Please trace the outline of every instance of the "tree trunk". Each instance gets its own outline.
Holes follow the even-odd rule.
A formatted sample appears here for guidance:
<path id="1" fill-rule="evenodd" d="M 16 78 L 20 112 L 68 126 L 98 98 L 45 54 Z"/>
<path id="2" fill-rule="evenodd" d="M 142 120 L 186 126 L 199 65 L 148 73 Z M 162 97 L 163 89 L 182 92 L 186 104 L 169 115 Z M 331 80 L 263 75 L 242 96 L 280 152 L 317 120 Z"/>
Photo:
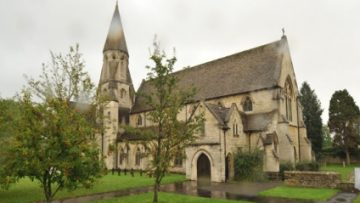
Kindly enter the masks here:
<path id="1" fill-rule="evenodd" d="M 47 203 L 51 203 L 52 199 L 51 189 L 48 188 L 48 185 L 46 181 L 44 184 L 43 182 L 43 187 L 44 191 L 45 199 Z"/>
<path id="2" fill-rule="evenodd" d="M 351 160 L 350 159 L 350 153 L 348 147 L 345 151 L 346 155 L 346 161 L 347 165 L 350 165 Z"/>
<path id="3" fill-rule="evenodd" d="M 156 165 L 155 172 L 155 179 L 154 190 L 153 203 L 157 203 L 158 201 L 158 194 L 160 182 L 160 170 L 161 172 L 160 165 L 160 159 L 162 143 L 161 141 L 162 137 L 162 123 L 159 123 L 159 134 L 157 138 L 157 147 L 155 161 Z"/>
<path id="4" fill-rule="evenodd" d="M 40 180 L 41 184 L 42 184 L 43 190 L 45 197 L 47 203 L 51 203 L 53 198 L 53 196 L 51 184 L 51 175 L 49 174 L 49 170 L 48 170 L 44 172 L 42 179 L 40 178 L 37 179 Z"/>
<path id="5" fill-rule="evenodd" d="M 157 180 L 154 186 L 154 192 L 153 199 L 153 203 L 158 203 L 158 196 L 159 184 L 157 182 Z"/>

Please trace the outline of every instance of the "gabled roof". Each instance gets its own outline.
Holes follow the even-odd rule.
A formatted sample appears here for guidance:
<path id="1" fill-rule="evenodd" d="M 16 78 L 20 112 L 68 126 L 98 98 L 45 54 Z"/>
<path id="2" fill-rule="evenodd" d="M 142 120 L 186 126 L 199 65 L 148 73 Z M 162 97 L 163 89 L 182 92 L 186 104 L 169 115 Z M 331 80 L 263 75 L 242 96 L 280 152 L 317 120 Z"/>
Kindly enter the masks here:
<path id="1" fill-rule="evenodd" d="M 104 52 L 108 50 L 117 50 L 122 51 L 128 54 L 128 52 L 124 33 L 119 12 L 118 5 L 117 3 L 115 9 L 112 19 L 108 33 L 104 47 L 103 52 Z"/>
<path id="2" fill-rule="evenodd" d="M 210 103 L 205 103 L 206 106 L 209 110 L 214 116 L 221 125 L 225 125 L 226 121 L 226 119 L 230 110 L 230 108 L 222 107 L 224 106 Z"/>
<path id="3" fill-rule="evenodd" d="M 220 127 L 227 127 L 231 115 L 234 111 L 239 113 L 241 117 L 244 132 L 257 132 L 266 131 L 269 124 L 271 123 L 276 112 L 276 110 L 273 110 L 269 112 L 263 112 L 257 113 L 247 114 L 238 110 L 236 104 L 233 103 L 231 107 L 229 108 L 224 107 L 220 104 L 215 104 L 206 102 L 206 104 L 204 101 L 204 104 L 217 121 Z M 273 133 L 266 135 L 269 136 L 273 136 Z M 270 140 L 263 139 L 265 140 L 261 140 L 266 142 Z"/>
<path id="4" fill-rule="evenodd" d="M 195 101 L 206 100 L 258 90 L 276 87 L 280 78 L 282 57 L 284 52 L 288 52 L 287 40 L 284 36 L 281 40 L 277 41 L 232 55 L 189 68 L 173 73 L 178 80 L 178 87 L 181 89 L 187 89 L 193 87 L 197 90 L 194 99 Z M 151 110 L 143 97 L 137 96 L 131 113 L 136 113 Z M 155 91 L 151 81 L 144 81 L 138 89 L 138 93 L 151 95 L 150 94 Z"/>

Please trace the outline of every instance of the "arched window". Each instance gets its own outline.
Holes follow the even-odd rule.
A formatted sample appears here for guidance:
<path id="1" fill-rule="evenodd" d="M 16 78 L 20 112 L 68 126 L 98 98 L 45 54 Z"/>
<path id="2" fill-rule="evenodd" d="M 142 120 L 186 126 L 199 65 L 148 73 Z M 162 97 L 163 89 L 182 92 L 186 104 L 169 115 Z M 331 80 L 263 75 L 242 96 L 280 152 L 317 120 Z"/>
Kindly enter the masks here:
<path id="1" fill-rule="evenodd" d="M 293 91 L 290 78 L 288 78 L 285 83 L 284 91 L 285 95 L 285 100 L 286 114 L 286 118 L 290 121 L 292 121 L 292 105 Z"/>
<path id="2" fill-rule="evenodd" d="M 245 112 L 250 111 L 252 111 L 253 107 L 252 106 L 252 102 L 250 98 L 248 97 L 247 97 L 244 102 L 243 105 L 243 109 Z"/>
<path id="3" fill-rule="evenodd" d="M 123 149 L 124 148 L 120 148 L 119 153 L 119 164 L 122 165 L 124 161 L 125 157 L 125 153 Z"/>
<path id="4" fill-rule="evenodd" d="M 183 154 L 180 150 L 177 152 L 177 156 L 175 157 L 174 164 L 175 167 L 182 167 L 183 163 L 183 157 L 184 159 Z"/>
<path id="5" fill-rule="evenodd" d="M 140 166 L 141 160 L 141 152 L 139 147 L 136 152 L 135 159 L 135 164 L 138 166 Z"/>
<path id="6" fill-rule="evenodd" d="M 126 96 L 126 90 L 122 88 L 120 91 L 120 97 L 123 98 Z"/>
<path id="7" fill-rule="evenodd" d="M 112 119 L 111 121 L 111 112 L 109 110 L 107 113 L 108 122 L 111 123 Z"/>
<path id="8" fill-rule="evenodd" d="M 126 153 L 124 153 L 124 160 L 127 164 L 129 159 L 130 147 L 129 146 L 126 146 Z"/>
<path id="9" fill-rule="evenodd" d="M 205 122 L 204 120 L 200 127 L 200 134 L 202 137 L 205 136 Z"/>
<path id="10" fill-rule="evenodd" d="M 236 121 L 236 119 L 233 124 L 233 135 L 234 137 L 238 137 L 239 136 L 238 131 L 238 125 Z"/>
<path id="11" fill-rule="evenodd" d="M 137 125 L 140 126 L 142 125 L 142 116 L 140 115 L 138 115 L 137 121 Z"/>

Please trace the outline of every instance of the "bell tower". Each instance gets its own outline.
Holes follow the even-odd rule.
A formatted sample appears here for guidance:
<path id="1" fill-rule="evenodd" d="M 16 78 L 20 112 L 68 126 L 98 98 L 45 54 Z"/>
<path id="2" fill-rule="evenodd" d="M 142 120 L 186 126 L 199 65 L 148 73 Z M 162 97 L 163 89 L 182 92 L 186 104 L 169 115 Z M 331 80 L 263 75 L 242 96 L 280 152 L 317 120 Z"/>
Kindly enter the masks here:
<path id="1" fill-rule="evenodd" d="M 106 121 L 104 123 L 105 130 L 101 137 L 101 148 L 102 154 L 105 158 L 105 162 L 108 169 L 117 167 L 117 152 L 113 150 L 116 149 L 116 140 L 120 125 L 125 125 L 129 123 L 129 116 L 131 108 L 134 102 L 134 98 L 135 92 L 133 86 L 131 77 L 128 66 L 129 62 L 129 56 L 119 10 L 117 2 L 103 50 L 103 64 L 98 89 L 99 93 L 107 98 L 108 102 L 103 111 L 104 116 Z"/>

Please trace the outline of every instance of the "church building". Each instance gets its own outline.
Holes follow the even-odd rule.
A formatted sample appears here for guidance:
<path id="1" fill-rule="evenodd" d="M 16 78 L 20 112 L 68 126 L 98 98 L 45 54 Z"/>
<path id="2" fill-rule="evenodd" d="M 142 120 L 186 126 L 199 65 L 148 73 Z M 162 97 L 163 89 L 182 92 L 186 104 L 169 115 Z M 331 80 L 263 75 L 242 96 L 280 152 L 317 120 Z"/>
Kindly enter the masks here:
<path id="1" fill-rule="evenodd" d="M 177 117 L 181 120 L 187 120 L 193 111 L 203 112 L 205 117 L 204 130 L 192 144 L 185 149 L 185 157 L 173 161 L 172 171 L 186 174 L 186 179 L 195 180 L 201 175 L 208 175 L 213 182 L 223 182 L 234 177 L 233 161 L 235 153 L 259 150 L 263 151 L 263 171 L 270 173 L 277 173 L 281 162 L 311 161 L 313 157 L 310 143 L 307 137 L 306 128 L 303 120 L 302 107 L 298 99 L 299 93 L 288 44 L 287 38 L 284 34 L 279 40 L 231 55 L 172 73 L 179 79 L 178 85 L 180 88 L 195 87 L 197 91 L 193 103 L 186 105 Z M 141 96 L 135 96 L 152 90 L 152 84 L 144 79 L 138 90 L 134 89 L 129 68 L 129 54 L 117 4 L 115 9 L 103 51 L 103 65 L 98 88 L 101 93 L 108 95 L 109 101 L 103 111 L 108 120 L 104 123 L 106 129 L 98 138 L 101 151 L 108 169 L 117 168 L 123 169 L 146 170 L 149 163 L 149 158 L 143 155 L 146 149 L 139 141 L 139 137 L 126 133 L 120 126 L 127 125 L 143 129 L 150 128 L 155 125 L 147 118 L 147 113 L 152 110 Z"/>

